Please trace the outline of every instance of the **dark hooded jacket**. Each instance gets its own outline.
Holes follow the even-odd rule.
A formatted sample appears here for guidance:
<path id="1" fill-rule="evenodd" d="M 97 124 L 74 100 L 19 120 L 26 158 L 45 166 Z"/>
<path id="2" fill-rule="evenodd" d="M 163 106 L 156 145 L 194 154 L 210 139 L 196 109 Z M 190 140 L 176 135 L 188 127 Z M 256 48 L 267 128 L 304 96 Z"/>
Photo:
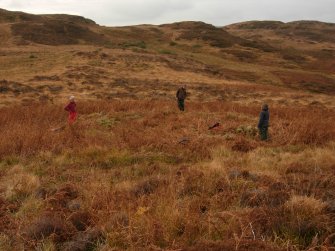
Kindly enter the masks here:
<path id="1" fill-rule="evenodd" d="M 261 111 L 259 119 L 258 128 L 268 127 L 269 125 L 269 118 L 270 116 L 269 111 L 267 107 L 266 107 Z"/>
<path id="2" fill-rule="evenodd" d="M 177 99 L 180 100 L 184 100 L 186 97 L 187 96 L 186 89 L 181 87 L 182 88 L 179 88 L 176 94 Z"/>

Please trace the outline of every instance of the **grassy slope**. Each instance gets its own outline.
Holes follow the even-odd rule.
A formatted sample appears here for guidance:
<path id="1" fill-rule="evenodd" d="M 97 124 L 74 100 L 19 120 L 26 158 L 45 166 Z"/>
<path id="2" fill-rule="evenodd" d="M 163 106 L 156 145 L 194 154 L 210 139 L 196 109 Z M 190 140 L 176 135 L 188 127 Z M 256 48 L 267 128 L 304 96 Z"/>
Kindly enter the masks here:
<path id="1" fill-rule="evenodd" d="M 28 248 L 37 246 L 45 250 L 47 245 L 63 247 L 73 242 L 78 244 L 77 235 L 78 230 L 97 228 L 102 231 L 102 242 L 99 248 L 134 249 L 163 248 L 191 250 L 192 246 L 227 248 L 281 250 L 288 245 L 292 248 L 301 249 L 313 245 L 330 246 L 334 243 L 326 238 L 334 231 L 332 209 L 334 183 L 331 176 L 334 171 L 334 144 L 335 132 L 332 126 L 334 115 L 329 111 L 322 111 L 327 119 L 317 123 L 318 115 L 309 109 L 272 106 L 271 141 L 265 144 L 258 141 L 254 129 L 257 117 L 258 106 L 249 106 L 218 102 L 203 103 L 195 102 L 187 103 L 187 112 L 183 114 L 176 112 L 175 103 L 159 101 L 144 101 L 80 102 L 80 118 L 76 126 L 59 132 L 51 132 L 50 128 L 59 126 L 66 118 L 60 106 L 43 106 L 35 109 L 16 107 L 2 109 L 1 126 L 1 186 L 2 196 L 1 217 L 2 247 Z M 218 120 L 223 124 L 218 130 L 208 131 L 207 127 Z M 50 235 L 50 228 L 57 228 L 57 236 Z M 311 242 L 317 234 L 319 240 Z M 79 210 L 72 205 L 81 205 Z"/>
<path id="2" fill-rule="evenodd" d="M 102 250 L 119 249 L 142 250 L 285 250 L 326 249 L 334 246 L 334 162 L 335 145 L 333 83 L 331 69 L 333 62 L 328 56 L 334 45 L 328 41 L 315 44 L 303 39 L 291 39 L 270 31 L 234 26 L 226 28 L 233 35 L 222 41 L 220 29 L 201 23 L 185 23 L 160 26 L 146 26 L 111 28 L 97 26 L 88 20 L 67 16 L 28 16 L 11 13 L 0 21 L 0 36 L 4 38 L 0 48 L 1 99 L 0 136 L 0 250 L 40 249 L 49 250 L 78 248 Z M 50 19 L 61 18 L 90 29 L 89 35 L 103 33 L 103 43 L 91 44 L 91 37 L 80 33 L 82 38 L 77 44 L 52 46 L 33 43 L 13 35 L 7 20 L 20 23 L 22 18 L 46 23 L 46 28 L 59 29 L 50 24 Z M 50 130 L 65 123 L 66 117 L 60 104 L 72 93 L 77 96 L 80 117 L 77 124 L 72 128 L 54 132 Z M 268 101 L 271 111 L 270 142 L 259 142 L 255 129 L 260 105 Z M 177 111 L 174 96 L 176 88 L 185 82 L 190 93 L 186 105 L 187 110 L 184 114 Z M 216 122 L 221 122 L 221 127 L 212 131 L 206 128 Z M 205 34 L 191 31 L 204 28 Z M 319 68 L 312 68 L 313 61 Z M 229 47 L 221 46 L 233 42 Z"/>

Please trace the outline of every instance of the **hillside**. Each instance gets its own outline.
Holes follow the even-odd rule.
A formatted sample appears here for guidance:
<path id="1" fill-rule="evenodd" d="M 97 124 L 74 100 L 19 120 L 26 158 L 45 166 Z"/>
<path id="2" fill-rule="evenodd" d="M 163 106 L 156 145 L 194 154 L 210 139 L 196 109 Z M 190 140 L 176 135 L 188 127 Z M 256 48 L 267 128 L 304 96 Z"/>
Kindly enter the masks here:
<path id="1" fill-rule="evenodd" d="M 314 21 L 300 21 L 285 23 L 270 21 L 260 21 L 256 22 L 247 22 L 238 24 L 234 24 L 224 28 L 226 30 L 235 35 L 247 39 L 257 39 L 257 40 L 269 43 L 273 47 L 277 48 L 283 59 L 296 63 L 303 69 L 313 71 L 318 71 L 326 73 L 334 72 L 334 63 L 333 59 L 335 54 L 335 24 L 329 23 L 325 23 Z"/>
<path id="2" fill-rule="evenodd" d="M 105 27 L 83 17 L 67 15 L 36 15 L 0 10 L 0 250 L 97 250 L 101 251 L 114 250 L 236 250 L 240 251 L 331 250 L 335 248 L 335 183 L 333 178 L 335 171 L 335 74 L 335 43 L 333 39 L 334 24 L 308 21 L 285 23 L 274 21 L 254 21 L 219 27 L 201 22 L 182 22 L 160 25 L 142 25 L 122 27 Z M 266 102 L 270 107 L 269 141 L 259 141 L 257 125 L 260 108 Z M 70 95 L 75 95 L 79 114 L 77 122 L 71 127 L 66 124 L 67 114 L 63 109 Z M 186 85 L 188 94 L 185 113 L 178 110 L 175 97 L 179 85 Z M 221 124 L 213 129 L 208 128 L 217 123 Z"/>
<path id="3" fill-rule="evenodd" d="M 286 23 L 275 21 L 253 21 L 243 23 L 235 24 L 228 26 L 228 30 L 238 30 L 243 31 L 252 30 L 255 36 L 257 32 L 266 30 L 271 31 L 278 36 L 289 38 L 296 40 L 300 39 L 311 43 L 314 42 L 327 42 L 334 43 L 335 41 L 334 35 L 335 31 L 335 24 L 329 23 L 325 23 L 314 21 L 298 21 Z"/>
<path id="4" fill-rule="evenodd" d="M 65 15 L 35 15 L 1 10 L 0 34 L 1 38 L 1 70 L 3 95 L 2 104 L 6 103 L 14 94 L 11 85 L 17 85 L 28 91 L 16 92 L 25 100 L 45 99 L 50 100 L 60 98 L 65 91 L 91 98 L 108 96 L 108 88 L 114 86 L 119 88 L 123 95 L 128 96 L 128 92 L 124 85 L 118 86 L 121 78 L 131 86 L 135 83 L 156 81 L 158 86 L 163 85 L 171 91 L 176 88 L 166 85 L 166 81 L 177 85 L 186 78 L 190 85 L 199 86 L 226 83 L 229 89 L 231 81 L 250 82 L 265 86 L 280 90 L 304 90 L 315 93 L 334 94 L 334 45 L 331 41 L 332 25 L 312 22 L 300 22 L 285 24 L 278 22 L 253 22 L 233 25 L 222 28 L 199 22 L 185 22 L 158 26 L 144 25 L 129 27 L 102 27 L 87 19 L 81 17 Z M 315 36 L 321 33 L 319 42 L 312 42 L 310 37 L 301 35 L 306 29 Z M 61 86 L 52 80 L 63 82 Z M 48 87 L 51 81 L 56 87 Z M 167 95 L 164 90 L 160 95 Z"/>

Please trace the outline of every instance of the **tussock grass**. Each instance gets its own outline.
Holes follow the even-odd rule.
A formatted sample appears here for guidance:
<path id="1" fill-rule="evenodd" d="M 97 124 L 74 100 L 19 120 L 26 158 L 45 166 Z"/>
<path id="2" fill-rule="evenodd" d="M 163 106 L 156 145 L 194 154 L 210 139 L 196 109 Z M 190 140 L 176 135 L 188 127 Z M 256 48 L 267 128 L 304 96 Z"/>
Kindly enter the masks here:
<path id="1" fill-rule="evenodd" d="M 4 193 L 6 199 L 10 201 L 12 201 L 21 200 L 30 195 L 40 186 L 40 182 L 37 176 L 31 174 L 26 171 L 23 170 L 23 167 L 19 166 L 14 166 L 14 167 L 10 169 L 7 173 L 8 177 L 9 177 L 5 182 L 1 184 L 1 188 L 5 190 Z"/>
<path id="2" fill-rule="evenodd" d="M 70 247 L 79 241 L 88 247 L 98 247 L 102 249 L 158 249 L 209 250 L 213 248 L 235 250 L 284 250 L 288 247 L 294 250 L 302 250 L 314 247 L 328 248 L 334 245 L 331 235 L 335 230 L 333 209 L 335 183 L 331 178 L 334 172 L 334 143 L 335 134 L 332 125 L 334 115 L 329 111 L 321 108 L 317 110 L 300 107 L 291 108 L 279 106 L 271 107 L 270 141 L 262 143 L 254 133 L 239 132 L 238 128 L 249 128 L 253 131 L 258 119 L 259 107 L 215 101 L 206 103 L 188 102 L 186 113 L 180 113 L 171 101 L 144 101 L 78 102 L 79 118 L 75 125 L 56 132 L 49 130 L 66 122 L 66 115 L 61 106 L 54 106 L 12 107 L 2 108 L 0 153 L 1 159 L 0 217 L 1 245 L 14 249 L 23 246 L 29 249 Z M 220 122 L 222 126 L 214 130 L 207 130 L 215 122 Z M 317 120 L 321 112 L 324 116 L 322 121 Z"/>
<path id="3" fill-rule="evenodd" d="M 170 102 L 150 101 L 133 101 L 117 102 L 84 102 L 79 104 L 80 117 L 78 123 L 73 127 L 57 133 L 50 130 L 67 122 L 62 107 L 48 105 L 28 107 L 16 107 L 2 108 L 1 113 L 0 124 L 3 129 L 0 133 L 2 140 L 0 144 L 0 155 L 4 157 L 15 154 L 21 154 L 25 155 L 34 154 L 40 151 L 52 151 L 57 152 L 67 149 L 85 148 L 90 146 L 111 147 L 130 149 L 150 148 L 169 153 L 177 154 L 181 150 L 187 156 L 196 151 L 200 158 L 209 157 L 208 149 L 215 144 L 222 143 L 222 139 L 211 137 L 210 133 L 206 131 L 206 127 L 217 120 L 222 123 L 222 132 L 235 132 L 247 122 L 250 128 L 255 127 L 259 110 L 257 106 L 234 105 L 230 103 L 213 102 L 202 104 L 192 102 L 189 106 L 189 111 L 184 115 L 176 113 L 174 108 L 175 104 Z M 273 107 L 271 111 L 270 144 L 274 146 L 298 144 L 311 145 L 323 145 L 335 139 L 335 130 L 333 126 L 334 115 L 331 111 L 302 108 Z M 92 113 L 107 114 L 112 118 L 117 118 L 118 123 L 105 125 L 93 120 L 89 117 Z M 175 142 L 184 137 L 192 137 L 191 151 L 177 147 Z M 230 116 L 233 112 L 245 116 L 243 122 Z M 256 136 L 252 134 L 249 140 L 255 140 Z M 322 119 L 319 118 L 322 112 Z M 261 144 L 256 142 L 256 146 Z"/>

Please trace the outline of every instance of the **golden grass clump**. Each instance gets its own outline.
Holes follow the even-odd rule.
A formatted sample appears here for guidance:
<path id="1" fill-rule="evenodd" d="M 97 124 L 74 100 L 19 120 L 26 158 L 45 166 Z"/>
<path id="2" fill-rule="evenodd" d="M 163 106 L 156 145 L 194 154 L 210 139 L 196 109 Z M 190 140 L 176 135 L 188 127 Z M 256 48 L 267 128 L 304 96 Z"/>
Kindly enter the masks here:
<path id="1" fill-rule="evenodd" d="M 11 240 L 9 236 L 5 234 L 1 233 L 0 236 L 0 250 L 10 250 L 11 248 Z"/>
<path id="2" fill-rule="evenodd" d="M 1 186 L 4 191 L 4 196 L 6 199 L 13 200 L 21 199 L 29 196 L 34 193 L 34 192 L 40 185 L 40 181 L 38 177 L 29 173 L 28 172 L 24 170 L 22 166 L 17 165 L 13 167 L 8 171 L 6 175 L 6 179 L 2 182 Z"/>
<path id="3" fill-rule="evenodd" d="M 321 240 L 330 235 L 334 230 L 334 226 L 332 222 L 331 217 L 326 211 L 327 203 L 320 200 L 312 197 L 302 196 L 293 196 L 290 200 L 285 203 L 284 209 L 286 220 L 284 224 L 286 229 L 282 228 L 282 231 L 286 232 L 286 234 L 292 238 L 297 238 L 300 245 L 310 245 L 315 237 L 321 238 Z"/>
<path id="4" fill-rule="evenodd" d="M 319 200 L 312 197 L 302 196 L 293 196 L 290 200 L 285 203 L 285 206 L 288 211 L 298 219 L 310 221 L 308 220 L 314 220 L 319 221 L 316 217 L 324 213 L 325 209 L 327 205 L 325 202 Z"/>

